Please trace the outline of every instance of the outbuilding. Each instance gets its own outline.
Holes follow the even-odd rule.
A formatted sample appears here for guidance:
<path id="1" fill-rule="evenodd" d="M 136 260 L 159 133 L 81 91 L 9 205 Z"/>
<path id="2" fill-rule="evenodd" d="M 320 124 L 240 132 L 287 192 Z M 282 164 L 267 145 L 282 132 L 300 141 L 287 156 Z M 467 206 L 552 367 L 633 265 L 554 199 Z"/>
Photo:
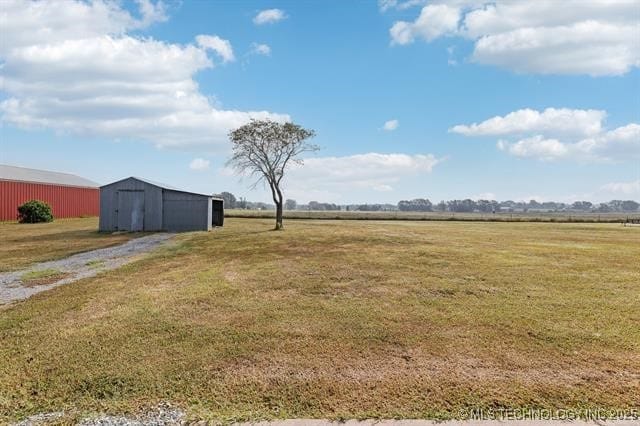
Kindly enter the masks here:
<path id="1" fill-rule="evenodd" d="M 51 206 L 54 218 L 65 218 L 87 216 L 97 216 L 99 212 L 99 185 L 92 181 L 73 174 L 28 168 L 6 165 L 0 165 L 0 221 L 13 221 L 17 219 L 17 207 L 27 201 L 35 199 L 45 202 Z"/>
<path id="2" fill-rule="evenodd" d="M 100 216 L 99 227 L 100 231 L 167 231 L 171 232 L 192 231 L 203 231 L 210 230 L 213 226 L 223 226 L 223 200 L 214 196 L 185 191 L 163 184 L 135 177 L 131 177 L 100 187 Z"/>

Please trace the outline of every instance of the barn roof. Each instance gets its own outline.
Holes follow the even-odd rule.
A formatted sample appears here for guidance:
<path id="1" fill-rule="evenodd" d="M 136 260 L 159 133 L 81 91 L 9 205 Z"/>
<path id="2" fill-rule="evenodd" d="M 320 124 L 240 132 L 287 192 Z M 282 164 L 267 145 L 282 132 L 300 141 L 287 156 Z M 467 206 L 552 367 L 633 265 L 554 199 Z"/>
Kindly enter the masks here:
<path id="1" fill-rule="evenodd" d="M 98 188 L 99 184 L 90 180 L 81 177 L 73 174 L 34 169 L 7 165 L 0 165 L 0 180 L 4 180 L 39 183 L 60 185 L 69 186 Z"/>
<path id="2" fill-rule="evenodd" d="M 121 179 L 103 186 L 105 187 L 129 179 L 133 179 L 144 182 L 151 185 L 168 190 L 180 192 L 197 195 L 209 197 L 217 200 L 221 200 L 221 198 L 213 196 L 210 194 L 205 194 L 189 191 L 174 187 L 170 185 L 159 182 L 154 181 L 144 178 L 134 176 L 129 177 Z"/>

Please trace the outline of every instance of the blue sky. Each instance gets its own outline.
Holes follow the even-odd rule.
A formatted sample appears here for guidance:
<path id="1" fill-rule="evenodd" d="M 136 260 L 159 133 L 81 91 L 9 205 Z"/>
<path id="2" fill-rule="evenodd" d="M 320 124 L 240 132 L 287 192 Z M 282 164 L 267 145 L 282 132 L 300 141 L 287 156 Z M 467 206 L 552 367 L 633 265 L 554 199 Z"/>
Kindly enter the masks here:
<path id="1" fill-rule="evenodd" d="M 249 190 L 250 181 L 242 181 L 223 166 L 230 152 L 226 132 L 253 117 L 290 120 L 317 131 L 315 142 L 323 148 L 288 176 L 285 195 L 304 203 L 312 200 L 341 203 L 390 202 L 423 196 L 432 200 L 460 198 L 530 199 L 568 201 L 579 200 L 640 199 L 640 1 L 589 1 L 559 7 L 557 2 L 486 2 L 477 0 L 352 2 L 250 1 L 188 2 L 90 2 L 43 3 L 2 2 L 0 60 L 1 163 L 72 172 L 104 184 L 131 174 L 202 192 L 230 191 L 253 200 L 270 200 L 266 189 Z"/>

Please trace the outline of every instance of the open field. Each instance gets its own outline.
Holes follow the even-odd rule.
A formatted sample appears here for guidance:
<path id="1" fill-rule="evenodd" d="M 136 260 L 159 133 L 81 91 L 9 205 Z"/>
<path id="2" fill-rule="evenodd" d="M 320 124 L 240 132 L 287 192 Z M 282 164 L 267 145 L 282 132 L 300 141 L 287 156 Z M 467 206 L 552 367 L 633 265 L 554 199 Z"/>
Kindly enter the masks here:
<path id="1" fill-rule="evenodd" d="M 320 211 L 284 210 L 284 217 L 290 219 L 315 219 L 364 220 L 401 220 L 424 221 L 464 221 L 531 222 L 585 223 L 620 223 L 629 218 L 640 219 L 640 213 L 598 213 L 564 212 L 494 213 L 464 213 L 442 212 L 368 211 Z M 225 209 L 225 217 L 240 218 L 270 218 L 275 216 L 274 211 L 262 210 Z"/>
<path id="2" fill-rule="evenodd" d="M 20 224 L 16 222 L 0 222 L 0 272 L 17 270 L 37 262 L 59 259 L 80 252 L 120 244 L 140 234 L 106 234 L 97 232 L 98 217 L 78 219 L 60 219 L 50 223 L 32 224 Z"/>
<path id="3" fill-rule="evenodd" d="M 70 416 L 94 412 L 129 413 L 167 400 L 181 407 L 193 418 L 211 418 L 223 421 L 270 418 L 452 418 L 467 408 L 638 408 L 640 402 L 640 229 L 612 224 L 517 223 L 285 220 L 285 232 L 271 232 L 272 220 L 227 219 L 225 227 L 211 232 L 178 235 L 177 243 L 133 264 L 35 296 L 0 310 L 0 423 L 40 412 L 67 410 Z"/>

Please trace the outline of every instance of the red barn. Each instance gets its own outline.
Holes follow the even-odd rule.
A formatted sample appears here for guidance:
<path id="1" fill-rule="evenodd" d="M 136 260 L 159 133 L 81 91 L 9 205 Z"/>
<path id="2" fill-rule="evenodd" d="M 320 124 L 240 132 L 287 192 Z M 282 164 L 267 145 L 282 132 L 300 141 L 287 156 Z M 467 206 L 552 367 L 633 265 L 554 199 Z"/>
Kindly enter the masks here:
<path id="1" fill-rule="evenodd" d="M 17 207 L 27 201 L 34 199 L 43 201 L 51 205 L 54 218 L 62 218 L 99 215 L 99 185 L 87 179 L 71 174 L 55 172 L 4 165 L 0 165 L 0 221 L 17 220 Z"/>

